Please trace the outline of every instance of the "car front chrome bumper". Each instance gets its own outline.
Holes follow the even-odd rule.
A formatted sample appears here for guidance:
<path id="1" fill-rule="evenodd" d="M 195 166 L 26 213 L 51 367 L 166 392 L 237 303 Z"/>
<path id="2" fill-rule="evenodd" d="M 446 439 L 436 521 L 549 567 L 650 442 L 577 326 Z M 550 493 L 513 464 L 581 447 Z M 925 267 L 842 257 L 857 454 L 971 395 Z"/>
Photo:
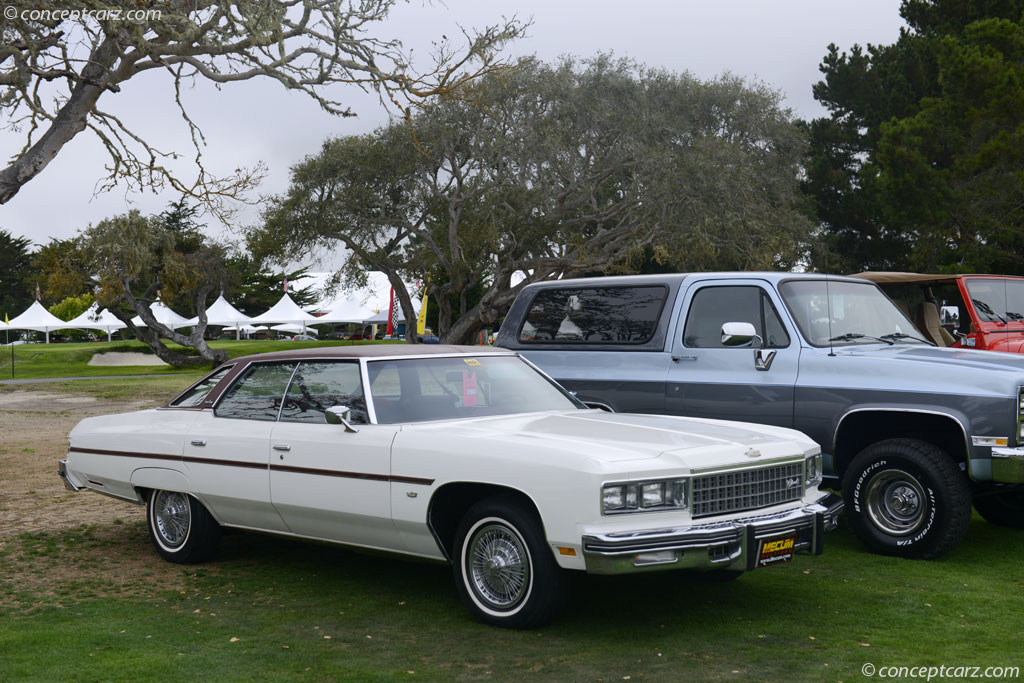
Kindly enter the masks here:
<path id="1" fill-rule="evenodd" d="M 824 534 L 836 527 L 843 504 L 841 497 L 831 492 L 813 504 L 780 513 L 742 518 L 718 523 L 699 524 L 686 527 L 664 528 L 583 536 L 583 552 L 588 572 L 596 574 L 632 573 L 651 570 L 682 569 L 711 570 L 715 569 L 750 570 L 757 566 L 762 542 L 783 537 L 795 537 L 794 553 L 821 555 Z"/>
<path id="2" fill-rule="evenodd" d="M 1024 483 L 1024 447 L 993 447 L 991 452 L 992 480 L 996 482 L 1017 484 Z"/>

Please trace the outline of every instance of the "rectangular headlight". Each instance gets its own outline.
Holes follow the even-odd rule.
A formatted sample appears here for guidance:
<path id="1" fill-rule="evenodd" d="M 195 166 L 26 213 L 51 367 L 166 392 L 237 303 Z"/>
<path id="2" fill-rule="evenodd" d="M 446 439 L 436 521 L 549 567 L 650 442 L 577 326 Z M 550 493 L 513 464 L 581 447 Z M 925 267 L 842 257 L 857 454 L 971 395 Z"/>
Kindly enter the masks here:
<path id="1" fill-rule="evenodd" d="M 603 508 L 605 512 L 625 509 L 626 505 L 625 492 L 626 487 L 623 485 L 614 485 L 610 486 L 605 486 L 603 490 Z"/>
<path id="2" fill-rule="evenodd" d="M 604 486 L 602 492 L 602 510 L 604 514 L 614 514 L 628 512 L 673 510 L 685 509 L 687 505 L 687 479 L 682 479 L 610 484 Z"/>
<path id="3" fill-rule="evenodd" d="M 808 488 L 819 485 L 822 480 L 822 456 L 820 453 L 809 457 L 805 461 L 805 487 Z"/>

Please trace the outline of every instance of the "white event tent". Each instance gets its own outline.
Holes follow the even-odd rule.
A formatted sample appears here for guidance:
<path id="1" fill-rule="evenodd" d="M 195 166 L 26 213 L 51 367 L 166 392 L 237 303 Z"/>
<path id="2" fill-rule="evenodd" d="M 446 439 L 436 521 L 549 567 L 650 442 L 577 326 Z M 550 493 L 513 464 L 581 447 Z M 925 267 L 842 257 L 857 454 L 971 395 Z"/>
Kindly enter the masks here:
<path id="1" fill-rule="evenodd" d="M 316 316 L 301 309 L 288 294 L 284 294 L 280 300 L 266 312 L 249 320 L 249 324 L 258 325 L 272 323 L 277 323 L 303 326 L 303 330 L 308 325 L 317 324 L 322 321 Z"/>
<path id="2" fill-rule="evenodd" d="M 239 339 L 239 328 L 249 325 L 252 319 L 231 305 L 221 294 L 218 298 L 206 311 L 208 325 L 230 328 L 236 332 L 236 339 Z M 198 315 L 188 321 L 193 326 L 198 324 Z"/>
<path id="3" fill-rule="evenodd" d="M 31 330 L 46 333 L 46 342 L 49 343 L 49 331 L 54 330 L 65 329 L 69 328 L 68 323 L 56 317 L 43 307 L 39 301 L 34 301 L 30 307 L 20 315 L 9 321 L 8 329 Z"/>
<path id="4" fill-rule="evenodd" d="M 303 326 L 292 324 L 278 324 L 270 327 L 271 330 L 286 332 L 294 334 L 304 334 L 318 336 L 318 332 L 314 329 Z"/>
<path id="5" fill-rule="evenodd" d="M 361 323 L 365 320 L 375 315 L 377 311 L 354 297 L 350 296 L 337 300 L 325 314 L 317 319 L 319 323 Z"/>
<path id="6" fill-rule="evenodd" d="M 98 310 L 98 305 L 94 302 L 87 310 L 75 318 L 66 323 L 68 328 L 79 329 L 89 329 L 103 331 L 107 333 L 108 342 L 110 341 L 112 332 L 126 327 L 127 326 L 118 319 L 106 309 Z"/>
<path id="7" fill-rule="evenodd" d="M 154 303 L 150 305 L 150 310 L 157 321 L 172 329 L 192 326 L 194 324 L 165 305 L 161 300 L 157 299 Z M 140 316 L 135 316 L 132 320 L 133 324 L 138 327 L 146 327 Z"/>

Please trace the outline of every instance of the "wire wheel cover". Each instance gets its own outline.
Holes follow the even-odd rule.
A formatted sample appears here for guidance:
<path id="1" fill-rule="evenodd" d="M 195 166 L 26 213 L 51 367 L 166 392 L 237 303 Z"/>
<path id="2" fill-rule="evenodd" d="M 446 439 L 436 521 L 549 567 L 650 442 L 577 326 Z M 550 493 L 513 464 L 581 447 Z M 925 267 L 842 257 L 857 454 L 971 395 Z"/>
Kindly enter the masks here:
<path id="1" fill-rule="evenodd" d="M 190 505 L 186 495 L 176 492 L 160 491 L 154 504 L 153 517 L 155 528 L 163 544 L 169 547 L 178 547 L 187 539 L 191 520 Z"/>
<path id="2" fill-rule="evenodd" d="M 515 531 L 501 524 L 489 524 L 476 531 L 469 543 L 468 565 L 474 591 L 481 599 L 498 609 L 511 609 L 524 599 L 529 591 L 531 577 L 530 560 L 528 552 L 523 541 Z"/>

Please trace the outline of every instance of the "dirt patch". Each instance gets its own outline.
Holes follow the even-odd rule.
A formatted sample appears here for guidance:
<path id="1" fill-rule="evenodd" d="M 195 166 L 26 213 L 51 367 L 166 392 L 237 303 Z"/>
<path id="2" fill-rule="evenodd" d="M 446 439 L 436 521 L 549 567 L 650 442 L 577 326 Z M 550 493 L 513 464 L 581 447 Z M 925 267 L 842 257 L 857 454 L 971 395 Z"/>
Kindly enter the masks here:
<path id="1" fill-rule="evenodd" d="M 142 507 L 88 492 L 74 493 L 65 490 L 57 473 L 57 462 L 66 455 L 68 431 L 83 417 L 142 409 L 162 404 L 159 400 L 112 401 L 83 395 L 69 395 L 27 390 L 0 393 L 0 548 L 10 537 L 26 532 L 71 529 L 83 524 L 107 524 L 116 520 L 133 521 L 146 519 Z"/>
<path id="2" fill-rule="evenodd" d="M 108 352 L 94 354 L 88 363 L 91 366 L 166 366 L 168 364 L 153 354 L 149 354 L 134 352 Z"/>
<path id="3" fill-rule="evenodd" d="M 32 609 L 41 598 L 50 604 L 107 594 L 133 593 L 154 585 L 174 589 L 182 585 L 182 567 L 164 562 L 148 545 L 144 507 L 91 492 L 67 492 L 57 474 L 57 462 L 66 455 L 68 431 L 84 417 L 130 411 L 162 405 L 163 399 L 116 401 L 81 395 L 20 390 L 0 394 L 0 555 L 9 550 L 0 582 L 10 587 L 7 599 L 19 607 Z"/>

